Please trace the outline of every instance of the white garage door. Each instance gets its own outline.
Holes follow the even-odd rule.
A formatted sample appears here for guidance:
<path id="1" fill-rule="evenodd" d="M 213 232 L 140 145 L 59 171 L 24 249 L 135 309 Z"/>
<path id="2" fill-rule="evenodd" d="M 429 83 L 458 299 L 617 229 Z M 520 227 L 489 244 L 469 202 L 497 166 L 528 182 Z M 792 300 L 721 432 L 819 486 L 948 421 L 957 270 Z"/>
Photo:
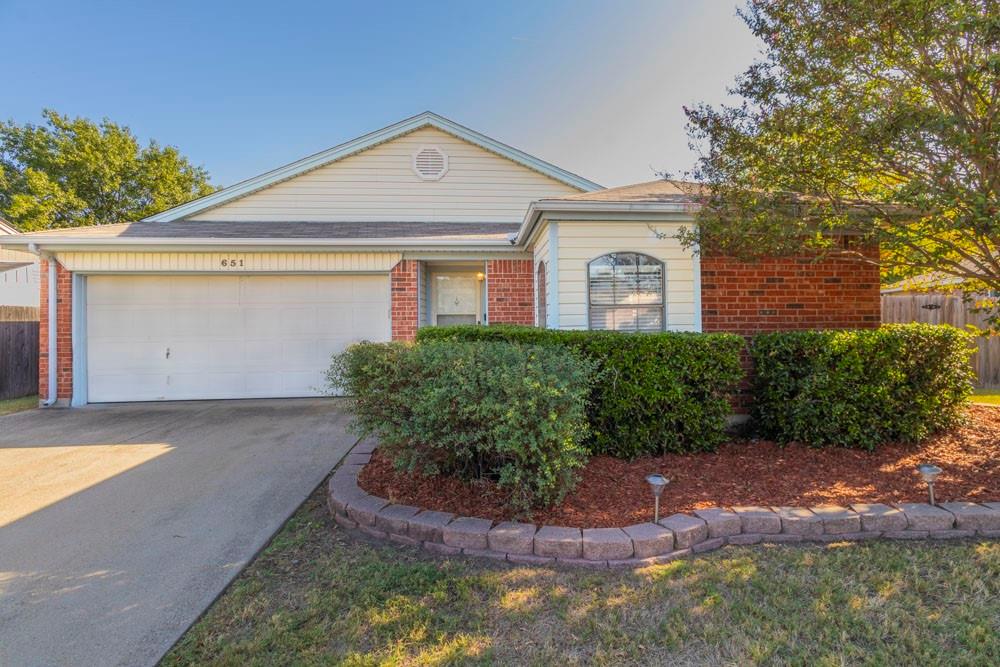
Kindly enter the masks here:
<path id="1" fill-rule="evenodd" d="M 88 401 L 93 402 L 311 396 L 322 394 L 331 355 L 358 340 L 388 341 L 390 336 L 388 276 L 295 276 L 116 275 L 87 277 L 87 353 Z"/>

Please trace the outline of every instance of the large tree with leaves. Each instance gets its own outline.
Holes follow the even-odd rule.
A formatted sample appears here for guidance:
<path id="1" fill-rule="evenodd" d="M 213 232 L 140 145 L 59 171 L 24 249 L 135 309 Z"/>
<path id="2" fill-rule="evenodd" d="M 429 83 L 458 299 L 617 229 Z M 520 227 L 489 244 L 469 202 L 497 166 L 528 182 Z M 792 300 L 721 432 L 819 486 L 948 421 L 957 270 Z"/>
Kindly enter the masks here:
<path id="1" fill-rule="evenodd" d="M 834 240 L 845 231 L 880 243 L 883 274 L 888 281 L 929 273 L 940 284 L 960 284 L 969 292 L 1000 289 L 1000 0 L 751 0 L 740 15 L 764 45 L 763 57 L 738 78 L 731 92 L 743 98 L 741 104 L 716 107 L 704 105 L 687 110 L 691 138 L 703 151 L 696 174 L 709 186 L 698 230 L 689 232 L 688 241 L 743 257 L 816 251 L 852 255 Z M 857 254 L 858 261 L 875 261 Z"/>
<path id="2" fill-rule="evenodd" d="M 130 129 L 105 119 L 98 124 L 83 118 L 70 118 L 45 109 L 43 125 L 0 123 L 0 214 L 26 231 L 133 221 L 214 191 L 206 170 L 193 165 L 172 146 L 161 146 L 154 141 L 143 147 Z"/>

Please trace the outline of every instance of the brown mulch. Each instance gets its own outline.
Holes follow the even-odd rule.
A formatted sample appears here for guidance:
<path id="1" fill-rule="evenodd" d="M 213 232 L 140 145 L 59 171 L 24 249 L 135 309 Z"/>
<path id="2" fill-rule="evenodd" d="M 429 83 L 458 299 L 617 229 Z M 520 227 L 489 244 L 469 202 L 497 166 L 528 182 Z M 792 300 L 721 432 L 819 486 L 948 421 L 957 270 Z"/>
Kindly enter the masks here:
<path id="1" fill-rule="evenodd" d="M 388 460 L 376 453 L 359 477 L 361 488 L 393 502 L 495 520 L 523 519 L 542 524 L 585 527 L 624 526 L 652 520 L 652 497 L 644 476 L 657 471 L 671 479 L 661 498 L 661 515 L 715 506 L 763 505 L 776 506 L 808 506 L 833 503 L 926 501 L 926 487 L 913 469 L 918 462 L 932 461 L 944 469 L 935 486 L 937 500 L 1000 501 L 1000 408 L 971 406 L 966 425 L 917 445 L 887 444 L 872 452 L 839 448 L 814 448 L 798 445 L 779 446 L 771 442 L 753 440 L 728 443 L 712 454 L 648 456 L 630 462 L 603 456 L 592 458 L 580 472 L 579 483 L 560 505 L 522 517 L 505 506 L 505 493 L 489 481 L 465 482 L 449 477 L 424 477 L 395 472 Z"/>

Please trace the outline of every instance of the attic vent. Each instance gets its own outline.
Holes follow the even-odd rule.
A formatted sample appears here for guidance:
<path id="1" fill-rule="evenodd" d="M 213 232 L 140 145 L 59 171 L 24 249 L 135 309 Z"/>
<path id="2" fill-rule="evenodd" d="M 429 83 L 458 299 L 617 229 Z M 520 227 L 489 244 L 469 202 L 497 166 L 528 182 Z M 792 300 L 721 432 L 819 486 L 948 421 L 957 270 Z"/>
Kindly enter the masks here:
<path id="1" fill-rule="evenodd" d="M 423 146 L 413 156 L 413 171 L 424 180 L 438 180 L 442 178 L 448 170 L 448 158 L 446 154 L 437 147 L 433 147 Z"/>

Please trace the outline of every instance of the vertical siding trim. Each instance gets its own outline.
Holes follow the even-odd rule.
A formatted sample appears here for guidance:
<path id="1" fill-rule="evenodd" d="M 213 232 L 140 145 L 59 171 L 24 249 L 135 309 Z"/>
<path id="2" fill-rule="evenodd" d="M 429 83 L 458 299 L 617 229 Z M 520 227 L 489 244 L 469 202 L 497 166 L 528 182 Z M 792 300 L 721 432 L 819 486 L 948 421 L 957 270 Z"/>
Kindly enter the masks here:
<path id="1" fill-rule="evenodd" d="M 75 407 L 84 405 L 88 403 L 87 332 L 87 321 L 86 276 L 74 272 L 72 277 L 73 283 L 71 307 L 72 311 L 72 343 L 73 357 L 73 394 L 71 400 L 71 406 Z"/>
<path id="2" fill-rule="evenodd" d="M 58 293 L 57 276 L 58 264 L 54 255 L 48 255 L 47 260 L 47 277 L 48 285 L 46 298 L 47 302 L 48 327 L 47 340 L 48 385 L 45 405 L 50 406 L 56 403 L 58 395 L 57 385 L 58 381 L 57 365 L 58 361 L 58 344 L 57 313 Z"/>
<path id="3" fill-rule="evenodd" d="M 692 250 L 693 280 L 694 321 L 694 329 L 697 333 L 702 331 L 702 316 L 701 275 L 700 247 L 694 246 Z"/>
<path id="4" fill-rule="evenodd" d="M 547 295 L 547 328 L 558 329 L 560 320 L 559 305 L 559 279 L 558 222 L 549 222 L 548 229 L 549 249 L 548 247 L 549 261 L 546 278 L 547 282 L 552 288 Z"/>

